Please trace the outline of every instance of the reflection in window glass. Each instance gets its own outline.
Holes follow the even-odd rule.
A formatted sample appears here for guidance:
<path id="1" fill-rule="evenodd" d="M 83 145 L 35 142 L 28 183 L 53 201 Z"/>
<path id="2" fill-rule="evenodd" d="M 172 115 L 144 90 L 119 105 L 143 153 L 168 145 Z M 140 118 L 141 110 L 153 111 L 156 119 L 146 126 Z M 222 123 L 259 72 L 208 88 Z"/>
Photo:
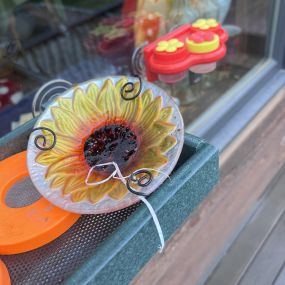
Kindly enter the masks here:
<path id="1" fill-rule="evenodd" d="M 143 0 L 107 1 L 79 0 L 47 0 L 43 1 L 33 0 L 6 0 L 0 2 L 0 119 L 1 123 L 0 137 L 31 118 L 31 102 L 36 89 L 46 81 L 56 78 L 62 78 L 73 83 L 81 82 L 96 77 L 119 74 L 131 74 L 133 70 L 132 57 L 134 50 L 146 42 L 150 42 L 180 25 L 194 21 L 199 18 L 215 18 L 221 22 L 230 35 L 227 55 L 218 65 L 216 71 L 200 76 L 189 72 L 184 80 L 172 85 L 156 82 L 173 95 L 180 104 L 187 125 L 195 119 L 230 88 L 264 57 L 267 29 L 267 12 L 269 8 L 269 0 Z M 139 56 L 134 69 L 143 72 L 143 63 Z"/>

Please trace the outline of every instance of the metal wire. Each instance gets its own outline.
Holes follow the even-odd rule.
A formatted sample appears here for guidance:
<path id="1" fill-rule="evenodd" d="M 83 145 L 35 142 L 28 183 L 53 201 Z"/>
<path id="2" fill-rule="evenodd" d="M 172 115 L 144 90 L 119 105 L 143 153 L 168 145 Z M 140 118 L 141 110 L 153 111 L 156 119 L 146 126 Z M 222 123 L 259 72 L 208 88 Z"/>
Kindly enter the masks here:
<path id="1" fill-rule="evenodd" d="M 56 144 L 56 135 L 54 131 L 46 127 L 38 127 L 33 129 L 32 132 L 39 130 L 45 130 L 51 133 L 53 137 L 53 141 L 51 145 L 50 146 L 46 146 L 47 142 L 47 139 L 45 135 L 44 134 L 38 135 L 35 137 L 34 142 L 35 146 L 39 149 L 44 151 L 51 150 Z M 40 140 L 42 140 L 42 144 L 40 146 L 39 141 Z"/>
<path id="2" fill-rule="evenodd" d="M 135 49 L 133 52 L 132 56 L 131 61 L 132 70 L 133 74 L 137 74 L 143 77 L 145 69 L 144 60 L 143 49 L 148 43 L 149 42 L 144 42 L 136 48 Z"/>
<path id="3" fill-rule="evenodd" d="M 41 87 L 37 92 L 34 97 L 32 104 L 32 111 L 33 117 L 36 117 L 37 113 L 41 113 L 45 108 L 44 104 L 51 100 L 53 98 L 59 95 L 60 95 L 66 90 L 72 87 L 72 83 L 69 82 L 65 80 L 60 79 L 56 79 L 48 82 Z"/>
<path id="4" fill-rule="evenodd" d="M 132 193 L 139 196 L 147 196 L 149 195 L 142 192 L 139 192 L 135 190 L 131 187 L 131 183 L 136 183 L 141 187 L 145 187 L 149 185 L 152 181 L 153 180 L 153 176 L 151 172 L 150 171 L 141 169 L 141 170 L 134 171 L 127 180 L 127 181 L 126 185 L 128 190 Z M 135 177 L 139 174 L 147 174 L 139 178 Z"/>
<path id="5" fill-rule="evenodd" d="M 120 93 L 122 98 L 127 101 L 133 100 L 139 96 L 142 90 L 142 81 L 140 77 L 141 76 L 135 75 L 139 80 L 139 88 L 138 92 L 131 97 L 125 97 L 125 93 L 132 93 L 134 91 L 135 87 L 134 83 L 130 81 L 124 84 L 121 88 Z"/>

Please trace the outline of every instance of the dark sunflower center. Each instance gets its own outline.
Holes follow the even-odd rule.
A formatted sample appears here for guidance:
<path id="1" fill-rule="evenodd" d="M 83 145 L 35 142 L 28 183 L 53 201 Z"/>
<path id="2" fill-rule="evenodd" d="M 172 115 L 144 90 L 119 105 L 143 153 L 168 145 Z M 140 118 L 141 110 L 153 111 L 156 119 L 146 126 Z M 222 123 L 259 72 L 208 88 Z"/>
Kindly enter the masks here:
<path id="1" fill-rule="evenodd" d="M 122 124 L 111 124 L 113 125 L 108 125 L 94 131 L 94 133 L 89 136 L 85 143 L 84 148 L 84 152 L 85 158 L 87 162 L 90 167 L 108 162 L 115 162 L 119 165 L 120 169 L 122 169 L 127 166 L 136 153 L 138 146 L 138 142 L 136 134 L 128 127 L 127 127 Z M 98 167 L 98 170 L 102 170 L 113 171 L 114 167 L 110 166 L 108 167 Z"/>

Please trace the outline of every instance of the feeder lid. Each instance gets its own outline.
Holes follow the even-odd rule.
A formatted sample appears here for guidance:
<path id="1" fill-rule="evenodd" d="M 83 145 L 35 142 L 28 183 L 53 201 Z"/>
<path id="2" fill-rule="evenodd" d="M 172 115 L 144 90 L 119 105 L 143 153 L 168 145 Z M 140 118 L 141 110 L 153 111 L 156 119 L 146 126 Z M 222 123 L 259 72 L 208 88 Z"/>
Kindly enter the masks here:
<path id="1" fill-rule="evenodd" d="M 0 260 L 0 284 L 3 285 L 10 285 L 11 283 L 11 282 L 10 278 L 9 273 L 6 266 L 5 266 L 4 262 Z"/>
<path id="2" fill-rule="evenodd" d="M 32 188 L 24 189 L 25 185 L 24 181 L 30 179 L 26 163 L 27 153 L 21 152 L 6 159 L 0 162 L 0 250 L 0 254 L 16 254 L 35 249 L 48 243 L 58 237 L 72 226 L 80 216 L 63 210 L 53 205 L 42 197 L 33 203 L 24 205 L 24 200 L 29 200 Z M 13 189 L 14 193 L 10 193 Z M 10 201 L 8 201 L 8 195 Z"/>

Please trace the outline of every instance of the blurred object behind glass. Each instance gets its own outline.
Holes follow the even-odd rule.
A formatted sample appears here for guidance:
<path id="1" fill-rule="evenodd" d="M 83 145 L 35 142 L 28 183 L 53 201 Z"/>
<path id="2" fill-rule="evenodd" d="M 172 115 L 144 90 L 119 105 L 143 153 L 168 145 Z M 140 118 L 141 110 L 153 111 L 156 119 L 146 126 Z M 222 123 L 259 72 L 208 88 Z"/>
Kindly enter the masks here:
<path id="1" fill-rule="evenodd" d="M 187 126 L 206 110 L 261 60 L 264 56 L 268 21 L 266 16 L 269 9 L 269 0 L 136 0 L 29 0 L 1 0 L 0 6 L 0 136 L 10 131 L 12 126 L 16 126 L 28 119 L 31 111 L 31 102 L 36 90 L 46 81 L 57 78 L 61 78 L 74 83 L 82 82 L 91 78 L 100 77 L 107 75 L 132 74 L 132 56 L 135 49 L 145 42 L 150 42 L 180 25 L 193 22 L 198 18 L 215 18 L 220 21 L 230 34 L 227 56 L 220 62 L 214 72 L 198 77 L 189 72 L 183 81 L 172 86 L 164 84 L 163 87 L 181 99 L 185 98 L 188 105 L 181 108 Z M 144 68 L 142 59 L 140 66 Z"/>

